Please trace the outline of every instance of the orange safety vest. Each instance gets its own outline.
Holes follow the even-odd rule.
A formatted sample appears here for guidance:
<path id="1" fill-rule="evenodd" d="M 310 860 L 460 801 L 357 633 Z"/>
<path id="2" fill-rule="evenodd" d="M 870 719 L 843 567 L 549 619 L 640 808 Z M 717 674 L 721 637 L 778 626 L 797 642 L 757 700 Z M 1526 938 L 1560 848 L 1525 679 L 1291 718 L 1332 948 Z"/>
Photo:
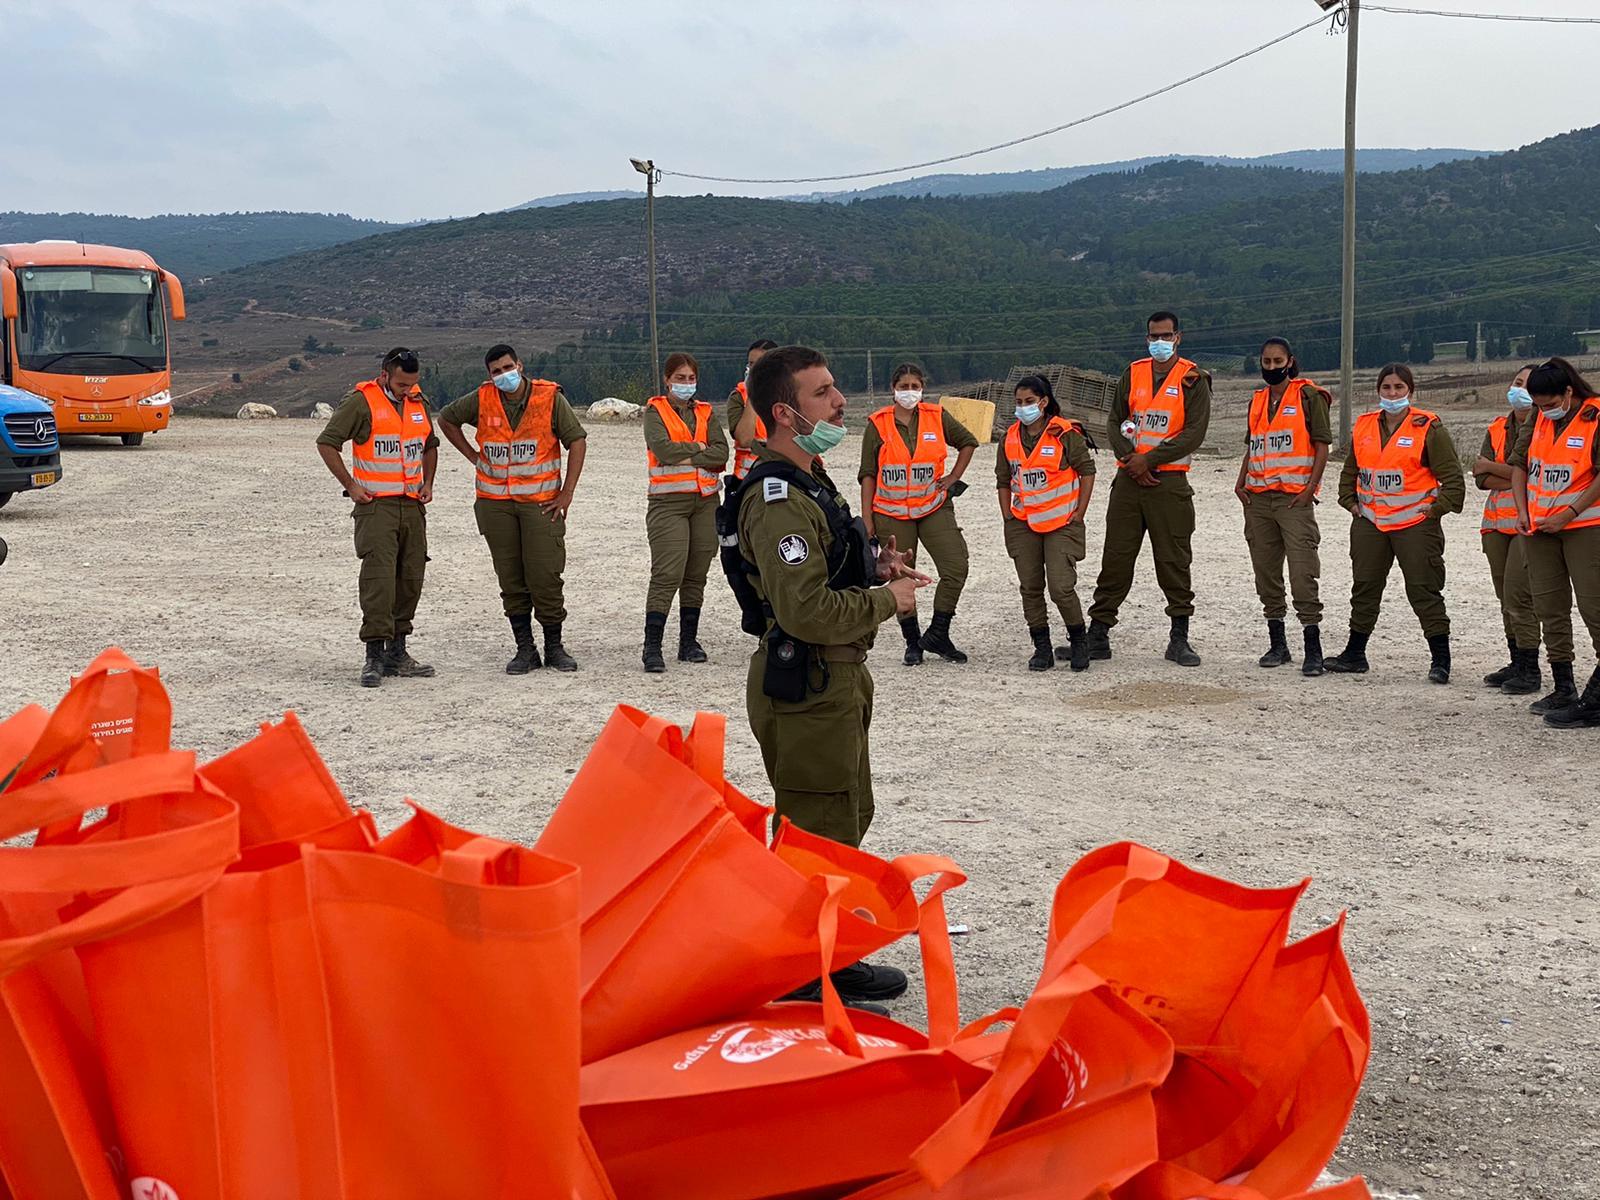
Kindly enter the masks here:
<path id="1" fill-rule="evenodd" d="M 1178 436 L 1186 425 L 1182 381 L 1195 364 L 1189 360 L 1177 358 L 1159 389 L 1154 386 L 1154 361 L 1147 357 L 1133 362 L 1130 371 L 1129 414 L 1137 428 L 1132 438 L 1137 453 L 1148 453 L 1162 443 Z M 1158 471 L 1190 471 L 1192 455 L 1157 467 Z"/>
<path id="2" fill-rule="evenodd" d="M 1309 485 L 1315 461 L 1315 448 L 1310 437 L 1308 420 L 1304 410 L 1306 380 L 1296 379 L 1290 382 L 1281 399 L 1276 414 L 1269 418 L 1270 387 L 1259 389 L 1253 394 L 1248 419 L 1248 455 L 1244 487 L 1253 493 L 1278 492 L 1301 494 Z"/>
<path id="3" fill-rule="evenodd" d="M 1480 532 L 1492 532 L 1510 535 L 1516 535 L 1517 511 L 1512 490 L 1508 488 L 1490 490 L 1484 504 Z M 1511 447 L 1509 443 L 1510 427 L 1510 415 L 1503 415 L 1490 424 L 1488 434 L 1495 460 L 1503 463 L 1507 461 Z"/>
<path id="4" fill-rule="evenodd" d="M 720 485 L 719 473 L 698 468 L 688 462 L 667 465 L 661 464 L 647 446 L 648 493 L 651 497 L 675 494 L 697 494 L 703 497 L 716 494 Z M 695 401 L 696 428 L 692 432 L 665 396 L 654 396 L 648 402 L 663 421 L 672 441 L 681 443 L 706 442 L 712 411 L 711 404 L 701 401 Z"/>
<path id="5" fill-rule="evenodd" d="M 375 497 L 404 496 L 419 499 L 424 482 L 423 459 L 427 441 L 432 431 L 431 422 L 420 389 L 413 387 L 398 412 L 381 384 L 375 379 L 356 385 L 368 405 L 371 429 L 367 440 L 352 445 L 352 475 L 361 486 Z"/>
<path id="6" fill-rule="evenodd" d="M 869 417 L 881 438 L 873 509 L 875 513 L 903 520 L 919 520 L 933 513 L 944 503 L 947 494 L 936 486 L 944 474 L 948 445 L 944 436 L 942 408 L 937 403 L 923 402 L 917 406 L 917 422 L 912 447 L 906 445 L 895 417 L 895 405 L 884 407 Z"/>
<path id="7" fill-rule="evenodd" d="M 1386 445 L 1382 441 L 1380 410 L 1363 414 L 1356 422 L 1352 437 L 1352 449 L 1357 465 L 1357 511 L 1384 532 L 1394 532 L 1422 523 L 1439 491 L 1437 476 L 1422 461 L 1428 428 L 1439 419 L 1435 414 L 1414 407 Z"/>
<path id="8" fill-rule="evenodd" d="M 480 447 L 476 473 L 476 495 L 486 499 L 508 499 L 519 502 L 540 502 L 555 498 L 561 487 L 561 450 L 553 430 L 553 408 L 560 385 L 550 381 L 532 380 L 525 410 L 516 429 L 510 425 L 499 390 L 491 381 L 481 385 L 478 391 L 477 441 Z"/>
<path id="9" fill-rule="evenodd" d="M 1067 459 L 1066 437 L 1071 432 L 1083 433 L 1079 423 L 1058 416 L 1050 419 L 1031 453 L 1024 453 L 1021 421 L 1014 421 L 1006 436 L 1004 451 L 1011 469 L 1010 514 L 1017 519 L 1026 521 L 1032 531 L 1043 534 L 1062 528 L 1072 521 L 1079 507 L 1080 476 Z"/>
<path id="10" fill-rule="evenodd" d="M 1560 509 L 1573 504 L 1595 480 L 1594 445 L 1600 425 L 1600 404 L 1586 400 L 1576 415 L 1559 434 L 1554 421 L 1540 414 L 1537 420 L 1528 454 L 1527 483 L 1530 518 L 1536 531 L 1539 524 Z M 1600 525 L 1600 500 L 1573 516 L 1562 531 Z"/>
<path id="11" fill-rule="evenodd" d="M 735 444 L 733 475 L 738 479 L 743 480 L 758 459 L 755 451 Z M 768 436 L 768 429 L 759 414 L 755 414 L 755 439 L 764 441 Z M 742 381 L 736 385 L 736 389 L 748 408 L 750 405 L 746 383 Z M 733 432 L 729 430 L 730 438 Z"/>

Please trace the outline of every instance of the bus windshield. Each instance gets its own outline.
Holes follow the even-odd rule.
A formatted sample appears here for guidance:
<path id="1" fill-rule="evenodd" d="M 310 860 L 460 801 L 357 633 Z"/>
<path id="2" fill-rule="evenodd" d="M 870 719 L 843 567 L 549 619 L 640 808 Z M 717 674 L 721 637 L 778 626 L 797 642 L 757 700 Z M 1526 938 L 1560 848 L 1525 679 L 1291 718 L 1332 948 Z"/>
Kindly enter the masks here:
<path id="1" fill-rule="evenodd" d="M 18 268 L 21 306 L 16 326 L 17 364 L 26 370 L 66 374 L 121 375 L 164 371 L 168 364 L 165 315 L 157 273 L 147 270 L 87 266 Z"/>

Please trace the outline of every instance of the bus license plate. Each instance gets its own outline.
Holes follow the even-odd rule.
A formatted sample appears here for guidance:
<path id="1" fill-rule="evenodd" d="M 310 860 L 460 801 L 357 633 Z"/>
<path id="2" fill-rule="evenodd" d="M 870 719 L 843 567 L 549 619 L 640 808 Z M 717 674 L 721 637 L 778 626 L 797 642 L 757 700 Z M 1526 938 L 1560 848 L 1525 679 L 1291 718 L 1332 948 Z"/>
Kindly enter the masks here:
<path id="1" fill-rule="evenodd" d="M 114 420 L 114 414 L 106 413 L 80 413 L 77 420 L 81 423 L 108 423 Z"/>
<path id="2" fill-rule="evenodd" d="M 57 474 L 54 472 L 41 472 L 32 475 L 32 486 L 37 488 L 51 485 L 57 481 Z"/>

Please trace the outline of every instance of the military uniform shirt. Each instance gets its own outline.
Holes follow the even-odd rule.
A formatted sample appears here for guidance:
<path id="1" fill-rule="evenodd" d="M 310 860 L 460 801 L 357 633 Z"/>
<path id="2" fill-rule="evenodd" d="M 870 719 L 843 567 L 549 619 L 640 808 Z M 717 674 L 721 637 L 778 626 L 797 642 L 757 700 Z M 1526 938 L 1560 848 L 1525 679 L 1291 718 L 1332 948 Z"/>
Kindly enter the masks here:
<path id="1" fill-rule="evenodd" d="M 554 399 L 551 416 L 553 434 L 564 448 L 570 448 L 575 441 L 586 439 L 586 431 L 564 394 L 558 390 Z M 448 404 L 439 414 L 439 418 L 458 426 L 478 426 L 479 410 L 478 393 L 476 389 Z M 531 392 L 532 382 L 525 380 L 510 397 L 502 393 L 501 400 L 507 421 L 514 430 L 521 421 Z"/>
<path id="2" fill-rule="evenodd" d="M 1527 455 L 1530 448 L 1536 420 L 1529 420 L 1519 429 L 1515 450 L 1508 459 L 1511 465 L 1526 471 L 1527 463 Z M 1556 423 L 1556 435 L 1563 434 L 1581 409 L 1590 404 L 1600 405 L 1600 400 L 1581 400 L 1575 399 L 1571 409 L 1565 417 Z M 1590 446 L 1594 464 L 1600 468 L 1600 438 L 1596 438 Z"/>
<path id="3" fill-rule="evenodd" d="M 1307 383 L 1302 390 L 1302 410 L 1311 443 L 1333 444 L 1330 415 L 1331 397 L 1329 393 L 1313 384 Z M 1268 394 L 1268 420 L 1275 419 L 1283 398 L 1274 399 Z M 1245 442 L 1248 447 L 1250 436 L 1247 419 L 1245 434 Z"/>
<path id="4" fill-rule="evenodd" d="M 1093 476 L 1096 472 L 1096 466 L 1086 440 L 1082 434 L 1073 429 L 1063 438 L 1068 464 L 1081 476 Z M 1002 435 L 997 443 L 996 470 L 997 488 L 1009 489 L 1012 478 L 1011 464 L 1005 449 L 1006 435 Z M 1020 432 L 1024 454 L 1031 454 L 1043 435 L 1046 426 L 1041 426 L 1039 433 L 1031 434 L 1025 426 Z M 1083 513 L 1080 509 L 1078 516 L 1082 519 Z"/>
<path id="5" fill-rule="evenodd" d="M 371 411 L 363 394 L 358 390 L 352 390 L 343 400 L 318 437 L 317 444 L 341 450 L 346 442 L 363 443 L 371 437 Z M 430 408 L 430 432 L 424 447 L 425 451 L 436 449 L 439 444 L 436 428 L 432 424 L 433 413 Z"/>
<path id="6" fill-rule="evenodd" d="M 1208 428 L 1211 402 L 1211 381 L 1208 372 L 1198 367 L 1194 370 L 1192 382 L 1187 376 L 1181 384 L 1184 407 L 1184 427 L 1176 436 L 1159 444 L 1146 455 L 1150 469 L 1188 457 L 1202 446 Z M 1122 372 L 1116 386 L 1108 419 L 1108 437 L 1113 452 L 1120 462 L 1135 452 L 1135 444 L 1122 434 L 1121 426 L 1130 416 L 1131 365 Z M 1163 379 L 1165 364 L 1153 363 L 1153 387 L 1159 388 Z"/>
<path id="7" fill-rule="evenodd" d="M 1441 418 L 1430 423 L 1425 439 L 1421 463 L 1435 474 L 1439 483 L 1439 493 L 1430 507 L 1428 517 L 1439 517 L 1446 513 L 1460 513 L 1464 508 L 1466 492 L 1465 479 L 1458 455 Z M 1352 451 L 1345 459 L 1339 480 L 1338 503 L 1353 514 L 1356 510 L 1358 466 L 1355 455 Z M 1380 417 L 1380 435 L 1385 446 L 1404 424 L 1410 423 L 1414 414 L 1409 411 L 1392 430 L 1386 430 Z"/>
<path id="8" fill-rule="evenodd" d="M 769 480 L 749 492 L 741 502 L 738 521 L 740 547 L 760 573 L 752 582 L 773 612 L 776 623 L 789 635 L 814 645 L 856 646 L 863 650 L 871 648 L 878 626 L 896 612 L 895 596 L 886 588 L 831 589 L 828 585 L 827 551 L 833 546 L 826 513 L 798 488 L 785 486 L 783 498 L 776 498 L 781 480 Z M 758 462 L 790 461 L 763 446 L 757 450 Z M 831 490 L 835 488 L 819 463 L 813 463 L 812 477 Z"/>
<path id="9" fill-rule="evenodd" d="M 863 480 L 877 476 L 878 462 L 883 440 L 875 424 L 868 421 L 863 435 L 862 452 L 858 478 Z M 980 444 L 976 436 L 948 412 L 942 412 L 942 429 L 945 440 L 949 447 L 958 451 L 976 447 Z M 911 410 L 912 423 L 908 425 L 906 421 L 900 419 L 904 410 L 898 410 L 895 415 L 904 439 L 909 447 L 921 416 L 915 410 Z"/>

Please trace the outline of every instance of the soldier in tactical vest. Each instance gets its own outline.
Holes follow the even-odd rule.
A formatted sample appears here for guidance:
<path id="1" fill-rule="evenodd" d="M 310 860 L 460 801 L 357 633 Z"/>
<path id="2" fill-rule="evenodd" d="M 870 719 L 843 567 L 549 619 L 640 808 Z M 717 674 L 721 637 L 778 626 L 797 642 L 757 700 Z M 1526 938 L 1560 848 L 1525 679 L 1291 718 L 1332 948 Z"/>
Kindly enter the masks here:
<path id="1" fill-rule="evenodd" d="M 868 744 L 874 685 L 865 660 L 881 622 L 913 612 L 916 591 L 932 580 L 910 569 L 891 539 L 881 550 L 868 537 L 818 459 L 842 440 L 845 402 L 821 353 L 803 346 L 770 350 L 752 369 L 748 387 L 750 404 L 770 432 L 754 467 L 725 504 L 720 525 L 730 579 L 740 600 L 746 631 L 760 634 L 747 679 L 747 711 L 774 792 L 776 813 L 807 831 L 858 846 L 874 815 Z M 842 997 L 856 1003 L 893 999 L 906 989 L 903 972 L 860 963 L 833 974 Z"/>

